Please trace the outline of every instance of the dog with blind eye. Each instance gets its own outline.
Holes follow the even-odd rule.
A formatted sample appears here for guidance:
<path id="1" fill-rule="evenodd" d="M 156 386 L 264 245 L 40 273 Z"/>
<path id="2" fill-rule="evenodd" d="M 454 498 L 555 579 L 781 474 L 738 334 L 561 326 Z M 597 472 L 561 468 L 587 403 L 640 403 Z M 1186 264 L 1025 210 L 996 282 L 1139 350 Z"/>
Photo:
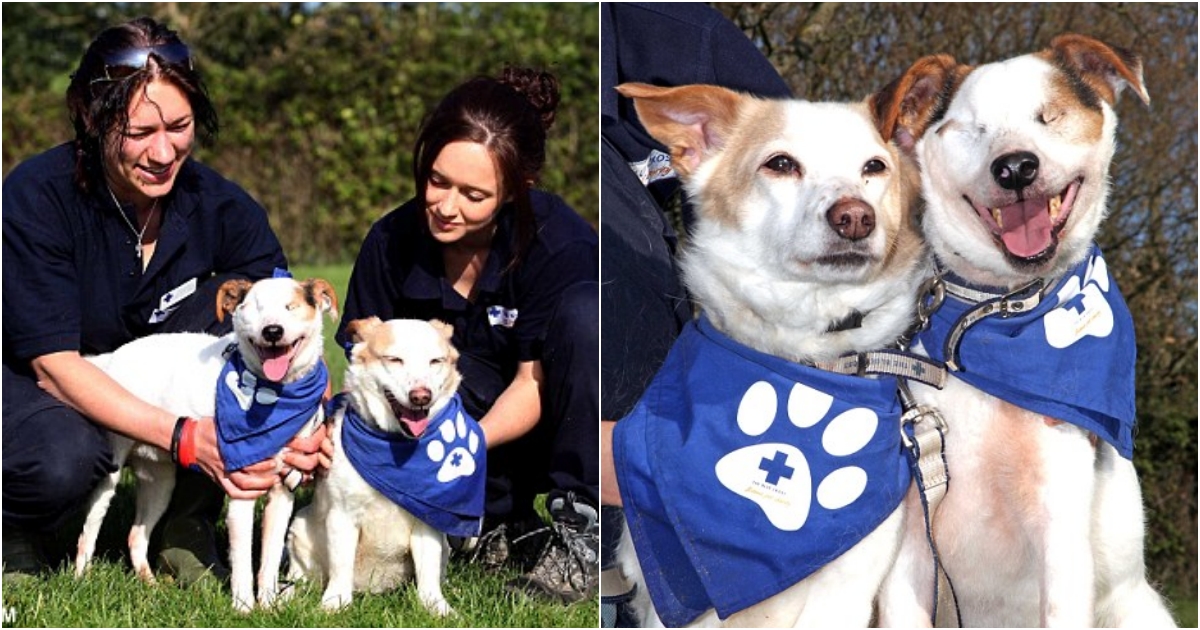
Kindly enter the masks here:
<path id="1" fill-rule="evenodd" d="M 1038 52 L 969 68 L 951 94 L 945 114 L 916 143 L 926 203 L 923 230 L 945 288 L 945 300 L 915 342 L 950 368 L 951 378 L 941 391 L 914 384 L 917 400 L 940 409 L 946 423 L 944 458 L 951 480 L 943 501 L 933 510 L 932 537 L 954 593 L 944 584 L 935 602 L 936 575 L 921 500 L 914 492 L 907 500 L 909 518 L 900 553 L 880 599 L 881 624 L 900 628 L 960 621 L 964 627 L 1149 627 L 1175 624 L 1158 593 L 1147 583 L 1143 558 L 1144 515 L 1137 475 L 1133 465 L 1135 344 L 1132 318 L 1094 238 L 1107 210 L 1118 95 L 1127 90 L 1148 104 L 1140 59 L 1133 53 L 1086 36 L 1066 33 Z"/>

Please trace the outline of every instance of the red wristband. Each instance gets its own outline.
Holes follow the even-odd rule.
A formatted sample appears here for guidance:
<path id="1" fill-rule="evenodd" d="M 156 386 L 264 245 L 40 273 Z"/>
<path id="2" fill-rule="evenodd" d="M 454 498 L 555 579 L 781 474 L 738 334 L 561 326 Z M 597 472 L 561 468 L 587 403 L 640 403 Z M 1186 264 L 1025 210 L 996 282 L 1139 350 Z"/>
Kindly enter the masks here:
<path id="1" fill-rule="evenodd" d="M 181 467 L 197 471 L 201 471 L 196 460 L 195 431 L 198 423 L 196 419 L 192 418 L 187 418 L 183 425 L 179 440 L 178 451 L 178 463 Z"/>

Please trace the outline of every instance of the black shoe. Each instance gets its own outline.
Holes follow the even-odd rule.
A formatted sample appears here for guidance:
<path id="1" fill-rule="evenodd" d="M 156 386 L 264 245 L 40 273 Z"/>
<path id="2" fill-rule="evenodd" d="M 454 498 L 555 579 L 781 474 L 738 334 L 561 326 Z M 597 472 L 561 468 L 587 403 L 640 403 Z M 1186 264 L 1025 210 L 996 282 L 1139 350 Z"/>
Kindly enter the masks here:
<path id="1" fill-rule="evenodd" d="M 553 492 L 547 503 L 552 522 L 545 530 L 544 542 L 536 563 L 527 573 L 507 584 L 508 590 L 519 590 L 537 597 L 565 603 L 573 603 L 593 597 L 597 592 L 599 568 L 599 531 L 597 510 L 587 504 L 577 501 L 573 493 L 558 494 Z"/>
<path id="2" fill-rule="evenodd" d="M 49 571 L 43 535 L 13 526 L 5 526 L 2 539 L 2 550 L 3 574 L 5 578 L 24 576 L 29 577 L 38 577 Z"/>

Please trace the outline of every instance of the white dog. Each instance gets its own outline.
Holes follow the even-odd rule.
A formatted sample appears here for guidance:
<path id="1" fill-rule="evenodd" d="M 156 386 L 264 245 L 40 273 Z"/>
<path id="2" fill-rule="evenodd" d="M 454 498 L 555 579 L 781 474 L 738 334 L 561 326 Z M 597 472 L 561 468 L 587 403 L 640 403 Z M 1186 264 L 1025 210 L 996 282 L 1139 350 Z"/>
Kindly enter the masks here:
<path id="1" fill-rule="evenodd" d="M 947 422 L 945 460 L 952 481 L 932 521 L 932 532 L 965 626 L 1155 626 L 1173 623 L 1159 595 L 1147 584 L 1143 561 L 1143 508 L 1132 456 L 1133 402 L 1133 322 L 1093 240 L 1105 212 L 1117 119 L 1113 109 L 1120 91 L 1127 87 L 1148 104 L 1140 60 L 1132 54 L 1087 37 L 1064 34 L 1040 52 L 971 68 L 953 95 L 944 117 L 927 129 L 917 146 L 927 207 L 923 230 L 945 280 L 945 301 L 919 339 L 925 352 L 948 363 L 954 376 L 942 391 L 914 386 L 918 399 L 939 409 Z M 915 493 L 908 498 L 909 516 L 901 553 L 880 599 L 881 623 L 905 628 L 933 622 L 936 578 L 920 500 Z M 943 583 L 938 622 L 954 621 L 954 597 Z"/>
<path id="2" fill-rule="evenodd" d="M 482 522 L 486 451 L 479 425 L 463 413 L 456 393 L 461 377 L 456 368 L 458 353 L 451 344 L 452 327 L 439 321 L 393 320 L 382 322 L 375 317 L 350 322 L 345 333 L 354 342 L 346 375 L 346 400 L 333 413 L 332 434 L 336 451 L 330 471 L 318 484 L 312 504 L 297 513 L 289 534 L 290 579 L 310 579 L 327 584 L 321 601 L 324 608 L 335 610 L 351 604 L 353 591 L 384 592 L 414 576 L 420 601 L 432 614 L 443 616 L 454 613 L 440 590 L 449 551 L 446 535 L 477 536 Z"/>
<path id="3" fill-rule="evenodd" d="M 217 416 L 222 455 L 229 471 L 275 456 L 292 437 L 309 434 L 323 419 L 320 403 L 328 379 L 323 362 L 322 312 L 336 318 L 336 297 L 329 283 L 318 278 L 299 283 L 290 278 L 275 278 L 256 281 L 232 280 L 221 286 L 216 307 L 221 318 L 232 312 L 234 331 L 222 338 L 200 333 L 159 334 L 138 339 L 111 353 L 88 358 L 137 397 L 184 417 Z M 117 471 L 101 482 L 92 495 L 76 558 L 76 574 L 82 576 L 94 552 L 96 538 L 121 474 L 119 468 L 128 462 L 138 476 L 137 510 L 129 538 L 132 564 L 139 578 L 153 583 L 153 574 L 147 559 L 148 536 L 167 508 L 175 483 L 175 466 L 168 452 L 111 433 Z M 232 500 L 226 513 L 230 540 L 231 584 L 234 607 L 243 613 L 255 605 L 252 557 L 255 500 Z M 263 517 L 263 534 L 258 588 L 259 604 L 269 607 L 278 593 L 278 576 L 293 496 L 288 488 L 278 483 L 269 493 Z M 245 422 L 240 434 L 229 408 L 261 412 Z M 302 404 L 289 398 L 295 388 L 303 388 Z M 276 410 L 290 415 L 267 414 Z"/>
<path id="4" fill-rule="evenodd" d="M 814 626 L 867 626 L 878 588 L 896 553 L 903 519 L 901 504 L 910 476 L 901 445 L 895 379 L 858 376 L 889 372 L 872 362 L 883 355 L 905 364 L 906 358 L 879 352 L 908 332 L 915 319 L 916 297 L 928 269 L 912 215 L 918 180 L 909 158 L 892 141 L 900 119 L 910 131 L 932 116 L 953 66 L 933 61 L 909 91 L 875 95 L 860 105 L 758 99 L 713 86 L 656 87 L 629 83 L 617 89 L 633 101 L 644 128 L 671 150 L 672 162 L 698 211 L 682 255 L 683 279 L 704 315 L 685 330 L 634 412 L 615 425 L 614 454 L 628 526 L 618 552 L 621 571 L 640 587 L 632 603 L 645 625 Z"/>

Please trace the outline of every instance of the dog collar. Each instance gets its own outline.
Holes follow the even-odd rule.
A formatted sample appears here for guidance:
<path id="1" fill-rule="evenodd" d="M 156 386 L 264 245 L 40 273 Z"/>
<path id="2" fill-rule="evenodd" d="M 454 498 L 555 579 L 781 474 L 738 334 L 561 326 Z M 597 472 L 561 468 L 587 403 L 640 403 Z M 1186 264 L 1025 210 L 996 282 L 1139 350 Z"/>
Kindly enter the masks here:
<path id="1" fill-rule="evenodd" d="M 215 416 L 219 448 L 226 470 L 236 470 L 257 462 L 272 458 L 299 433 L 304 426 L 321 408 L 321 399 L 328 384 L 328 372 L 322 360 L 303 378 L 293 383 L 281 384 L 259 377 L 247 369 L 240 351 L 234 346 L 232 351 L 227 350 L 226 364 L 221 371 L 217 385 Z"/>
<path id="2" fill-rule="evenodd" d="M 667 627 L 684 625 L 712 607 L 722 618 L 779 593 L 829 563 L 873 531 L 899 505 L 912 480 L 899 433 L 900 410 L 894 377 L 864 378 L 833 373 L 764 354 L 731 340 L 703 318 L 685 327 L 660 370 L 630 415 L 615 424 L 614 455 L 626 516 L 649 594 Z"/>
<path id="3" fill-rule="evenodd" d="M 362 417 L 344 394 L 334 398 L 333 408 L 344 414 L 340 439 L 347 458 L 361 477 L 374 489 L 430 526 L 449 535 L 467 537 L 478 536 L 482 526 L 486 480 L 486 446 L 482 429 L 463 409 L 460 397 L 456 394 L 430 423 L 428 429 L 417 439 L 378 429 Z"/>
<path id="4" fill-rule="evenodd" d="M 959 379 L 1022 408 L 1076 424 L 1104 438 L 1126 458 L 1132 457 L 1135 414 L 1134 376 L 1136 347 L 1132 317 L 1098 247 L 1094 245 L 1086 259 L 1053 284 L 1032 283 L 1007 294 L 953 283 L 946 284 L 946 299 L 930 316 L 929 325 L 916 336 L 932 359 L 944 361 Z"/>

